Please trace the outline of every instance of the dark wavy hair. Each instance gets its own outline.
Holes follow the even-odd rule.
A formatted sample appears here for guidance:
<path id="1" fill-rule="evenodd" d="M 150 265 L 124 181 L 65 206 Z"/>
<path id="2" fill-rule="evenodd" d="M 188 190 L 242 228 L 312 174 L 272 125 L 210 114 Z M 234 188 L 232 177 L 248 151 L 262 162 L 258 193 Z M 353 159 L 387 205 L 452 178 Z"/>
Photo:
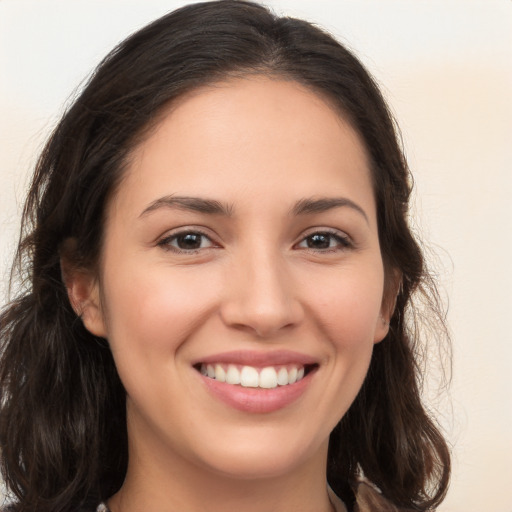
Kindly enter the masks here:
<path id="1" fill-rule="evenodd" d="M 4 479 L 17 502 L 16 510 L 31 512 L 65 512 L 96 504 L 120 489 L 127 467 L 125 392 L 106 341 L 89 333 L 71 308 L 61 274 L 60 258 L 69 240 L 73 240 L 72 262 L 79 268 L 96 269 L 101 249 L 106 205 L 119 184 L 131 150 L 158 121 L 160 115 L 174 100 L 199 87 L 232 77 L 259 74 L 296 81 L 328 100 L 358 132 L 369 154 L 378 215 L 379 236 L 388 290 L 395 275 L 402 278 L 387 338 L 375 347 L 368 375 L 354 403 L 331 434 L 327 469 L 329 483 L 346 502 L 354 501 L 349 487 L 361 472 L 376 485 L 391 502 L 403 509 L 427 511 L 439 504 L 447 491 L 450 469 L 450 453 L 438 428 L 421 403 L 422 348 L 415 326 L 412 296 L 425 296 L 438 331 L 446 332 L 433 283 L 426 270 L 422 253 L 410 230 L 407 219 L 411 180 L 394 121 L 375 82 L 352 53 L 322 30 L 302 20 L 276 16 L 265 7 L 247 1 L 225 0 L 188 5 L 160 18 L 120 43 L 102 62 L 54 130 L 38 162 L 23 213 L 22 230 L 13 273 L 19 292 L 1 312 L 0 417 L 1 465 Z"/>

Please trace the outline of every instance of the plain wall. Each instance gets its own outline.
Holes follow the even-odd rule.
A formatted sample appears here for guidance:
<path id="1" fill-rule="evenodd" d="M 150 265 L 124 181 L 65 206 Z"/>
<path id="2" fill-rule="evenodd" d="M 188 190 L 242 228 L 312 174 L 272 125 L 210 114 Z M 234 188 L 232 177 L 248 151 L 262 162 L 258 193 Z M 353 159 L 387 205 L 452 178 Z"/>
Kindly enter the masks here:
<path id="1" fill-rule="evenodd" d="M 510 489 L 512 481 L 512 335 L 508 321 L 512 306 L 512 106 L 512 2 L 508 0 L 322 0 L 271 0 L 266 3 L 280 12 L 316 21 L 352 47 L 379 80 L 402 129 L 407 155 L 416 180 L 414 225 L 437 255 L 433 262 L 440 279 L 442 294 L 449 297 L 449 319 L 454 343 L 453 379 L 450 396 L 430 397 L 432 407 L 440 409 L 440 419 L 453 446 L 454 468 L 451 490 L 440 512 L 512 512 Z M 34 159 L 72 92 L 106 53 L 127 34 L 186 1 L 0 0 L 0 253 L 1 297 L 5 296 L 7 271 L 16 240 L 21 206 Z"/>

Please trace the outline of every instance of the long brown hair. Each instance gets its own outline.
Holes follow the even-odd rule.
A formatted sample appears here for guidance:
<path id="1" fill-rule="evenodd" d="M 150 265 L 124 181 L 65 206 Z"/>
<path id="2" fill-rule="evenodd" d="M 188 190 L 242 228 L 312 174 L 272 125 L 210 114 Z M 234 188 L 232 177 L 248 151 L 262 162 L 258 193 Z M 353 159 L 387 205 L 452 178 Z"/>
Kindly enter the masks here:
<path id="1" fill-rule="evenodd" d="M 421 511 L 430 510 L 441 502 L 447 490 L 451 460 L 445 441 L 420 400 L 420 338 L 413 326 L 412 296 L 423 293 L 439 332 L 445 332 L 435 287 L 426 270 L 422 253 L 407 223 L 411 179 L 393 119 L 373 79 L 351 52 L 323 31 L 304 21 L 275 15 L 261 5 L 243 1 L 223 0 L 186 6 L 160 18 L 124 41 L 103 60 L 85 88 L 58 124 L 39 159 L 23 213 L 22 232 L 14 270 L 21 290 L 1 313 L 0 414 L 1 466 L 5 480 L 22 511 L 59 512 L 93 505 L 113 494 L 122 484 L 127 465 L 125 394 L 106 341 L 89 334 L 70 306 L 61 276 L 60 259 L 66 240 L 74 240 L 74 264 L 95 270 L 101 249 L 106 204 L 118 185 L 130 151 L 168 104 L 192 89 L 232 76 L 263 74 L 295 80 L 328 99 L 361 136 L 370 157 L 377 209 L 380 243 L 389 287 L 393 274 L 402 278 L 387 338 L 375 347 L 368 375 L 356 400 L 331 434 L 328 461 L 328 482 L 343 499 L 350 501 L 350 484 L 362 471 L 396 506 Z"/>

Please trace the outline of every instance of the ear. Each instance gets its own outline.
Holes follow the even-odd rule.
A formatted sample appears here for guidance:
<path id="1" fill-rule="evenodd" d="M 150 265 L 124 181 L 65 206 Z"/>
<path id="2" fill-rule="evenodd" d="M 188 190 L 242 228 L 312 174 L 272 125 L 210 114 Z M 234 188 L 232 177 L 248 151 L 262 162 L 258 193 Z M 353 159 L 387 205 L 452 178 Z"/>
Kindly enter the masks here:
<path id="1" fill-rule="evenodd" d="M 66 257 L 62 255 L 60 259 L 62 278 L 65 285 L 70 303 L 74 311 L 81 319 L 86 329 L 92 334 L 99 337 L 106 337 L 106 330 L 101 305 L 99 286 L 97 279 L 92 272 L 78 268 Z"/>
<path id="2" fill-rule="evenodd" d="M 380 314 L 377 322 L 374 339 L 374 343 L 377 343 L 383 340 L 389 332 L 390 322 L 394 312 L 398 295 L 402 285 L 402 273 L 395 269 L 390 271 L 385 278 L 384 292 L 381 307 Z"/>

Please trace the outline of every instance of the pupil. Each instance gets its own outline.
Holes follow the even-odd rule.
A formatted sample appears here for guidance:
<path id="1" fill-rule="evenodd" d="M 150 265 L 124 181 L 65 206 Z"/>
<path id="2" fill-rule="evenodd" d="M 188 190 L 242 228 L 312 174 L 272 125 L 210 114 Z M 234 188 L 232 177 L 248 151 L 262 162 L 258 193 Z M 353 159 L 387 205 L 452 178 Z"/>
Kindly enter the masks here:
<path id="1" fill-rule="evenodd" d="M 309 237 L 308 242 L 308 247 L 318 249 L 329 248 L 330 244 L 330 236 L 325 234 L 316 234 Z"/>
<path id="2" fill-rule="evenodd" d="M 183 249 L 195 249 L 200 248 L 201 244 L 201 235 L 190 233 L 178 237 L 178 246 Z"/>

